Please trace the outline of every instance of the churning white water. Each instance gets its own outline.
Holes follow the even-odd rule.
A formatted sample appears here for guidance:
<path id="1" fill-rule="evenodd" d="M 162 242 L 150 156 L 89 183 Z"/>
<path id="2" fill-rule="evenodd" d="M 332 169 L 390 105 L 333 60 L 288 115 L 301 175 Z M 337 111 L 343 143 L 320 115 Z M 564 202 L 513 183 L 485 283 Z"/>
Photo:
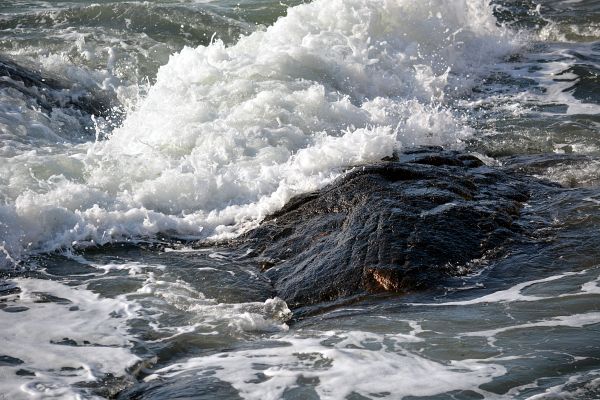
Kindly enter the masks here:
<path id="1" fill-rule="evenodd" d="M 600 397 L 599 295 L 600 151 L 600 6 L 596 0 L 371 0 L 252 0 L 44 1 L 0 0 L 0 399 L 164 398 L 329 399 L 399 398 L 460 399 L 584 399 Z M 534 194 L 523 206 L 518 222 L 526 232 L 497 253 L 474 261 L 478 273 L 450 278 L 431 291 L 361 298 L 290 311 L 250 254 L 228 246 L 203 247 L 180 239 L 227 239 L 255 226 L 297 194 L 321 188 L 350 168 L 377 161 L 412 145 L 439 145 L 474 153 L 499 169 L 525 179 L 549 179 L 570 187 Z M 11 76 L 12 60 L 23 68 Z M 144 246 L 145 240 L 165 246 Z"/>
<path id="2" fill-rule="evenodd" d="M 404 146 L 427 144 L 457 146 L 471 133 L 462 116 L 448 105 L 454 96 L 466 93 L 485 71 L 519 46 L 513 34 L 497 24 L 490 5 L 484 0 L 429 1 L 389 0 L 322 0 L 290 8 L 287 15 L 268 28 L 254 32 L 228 47 L 217 39 L 209 45 L 183 49 L 160 68 L 154 85 L 105 141 L 34 145 L 36 135 L 53 142 L 53 125 L 41 117 L 15 123 L 10 103 L 2 111 L 3 122 L 13 117 L 12 125 L 33 135 L 10 152 L 10 140 L 2 151 L 7 156 L 0 166 L 0 237 L 3 266 L 28 254 L 95 243 L 152 237 L 160 233 L 178 237 L 227 237 L 257 224 L 265 215 L 282 207 L 291 196 L 324 186 L 345 168 L 379 160 Z M 14 130 L 2 134 L 13 138 L 20 134 Z"/>

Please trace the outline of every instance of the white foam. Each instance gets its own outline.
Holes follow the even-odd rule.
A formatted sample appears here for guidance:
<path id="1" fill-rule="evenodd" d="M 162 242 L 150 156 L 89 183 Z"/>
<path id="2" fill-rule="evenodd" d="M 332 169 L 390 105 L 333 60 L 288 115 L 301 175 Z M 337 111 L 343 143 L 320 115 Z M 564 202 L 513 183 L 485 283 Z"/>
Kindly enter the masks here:
<path id="1" fill-rule="evenodd" d="M 585 163 L 570 165 L 568 163 L 564 164 L 560 164 L 547 168 L 541 175 L 534 175 L 537 177 L 548 179 L 567 187 L 591 186 L 597 184 L 600 180 L 600 162 L 595 160 L 586 160 Z M 575 152 L 587 153 L 588 149 L 576 148 L 581 146 L 566 145 L 571 148 Z M 563 153 L 563 150 L 557 149 L 555 153 Z M 588 197 L 583 201 L 590 201 Z M 559 145 L 558 147 L 564 147 Z"/>
<path id="2" fill-rule="evenodd" d="M 564 50 L 561 49 L 543 56 L 555 60 L 541 64 L 542 68 L 538 71 L 534 73 L 529 73 L 529 77 L 534 79 L 544 89 L 542 94 L 535 96 L 528 95 L 528 100 L 548 104 L 567 105 L 566 115 L 597 115 L 600 111 L 600 106 L 591 102 L 586 102 L 576 99 L 573 95 L 573 86 L 581 78 L 576 74 L 569 71 L 573 64 L 573 56 Z"/>
<path id="3" fill-rule="evenodd" d="M 0 392 L 12 398 L 95 398 L 79 389 L 77 383 L 95 381 L 107 374 L 127 379 L 126 370 L 141 361 L 131 350 L 137 339 L 128 332 L 130 319 L 144 318 L 157 336 L 156 342 L 169 341 L 182 334 L 231 336 L 237 338 L 267 333 L 285 332 L 289 329 L 286 322 L 292 315 L 285 302 L 277 298 L 264 301 L 231 304 L 218 302 L 207 297 L 184 281 L 170 281 L 156 276 L 165 273 L 165 266 L 131 262 L 119 264 L 87 264 L 97 269 L 98 273 L 90 273 L 88 284 L 114 278 L 106 275 L 114 271 L 126 271 L 141 284 L 137 291 L 112 298 L 104 298 L 82 286 L 70 286 L 56 281 L 20 278 L 10 283 L 22 290 L 5 298 L 9 310 L 1 310 L 3 328 L 0 332 L 0 341 L 3 345 L 0 354 L 19 359 L 24 363 L 12 366 L 0 366 Z M 180 317 L 178 325 L 171 325 L 174 308 Z M 35 376 L 15 375 L 21 369 L 31 372 Z M 11 307 L 28 307 L 19 312 L 9 312 Z M 44 301 L 44 294 L 55 297 Z"/>
<path id="4" fill-rule="evenodd" d="M 517 325 L 485 331 L 471 332 L 463 334 L 467 336 L 494 336 L 500 333 L 518 329 L 525 329 L 539 327 L 553 327 L 557 326 L 578 327 L 594 324 L 600 322 L 600 312 L 589 312 L 591 313 L 569 315 L 556 317 L 546 320 Z"/>
<path id="5" fill-rule="evenodd" d="M 154 269 L 162 271 L 166 269 L 166 265 L 150 264 L 143 263 L 137 262 L 129 262 L 125 263 L 93 264 L 94 263 L 87 264 L 93 267 L 104 271 L 103 275 L 107 275 L 112 271 L 127 271 L 129 275 L 134 276 L 145 275 L 147 270 L 154 270 Z"/>
<path id="6" fill-rule="evenodd" d="M 508 391 L 507 396 L 514 398 L 521 394 L 530 393 L 534 390 L 538 389 L 544 390 L 540 393 L 526 397 L 526 400 L 548 400 L 571 399 L 584 399 L 596 397 L 595 394 L 600 386 L 599 370 L 592 370 L 584 373 L 577 373 L 562 379 L 564 382 L 560 384 L 547 387 L 549 380 L 546 378 L 537 379 L 535 382 L 515 387 Z M 572 357 L 577 360 L 580 357 Z"/>
<path id="7" fill-rule="evenodd" d="M 541 29 L 540 29 L 538 34 L 540 39 L 549 42 L 553 42 L 557 41 L 564 42 L 592 42 L 597 41 L 600 37 L 600 23 L 593 21 L 586 21 L 586 23 L 581 23 L 575 24 L 568 20 L 564 21 L 555 21 L 546 17 L 542 17 L 547 24 Z"/>
<path id="8" fill-rule="evenodd" d="M 580 328 L 589 325 L 600 323 L 600 312 L 592 312 L 588 313 L 568 315 L 556 317 L 549 319 L 493 329 L 460 334 L 463 336 L 486 337 L 490 345 L 494 346 L 495 341 L 497 340 L 496 335 L 515 330 L 525 329 L 530 330 L 534 328 L 568 327 Z"/>
<path id="9" fill-rule="evenodd" d="M 535 285 L 558 280 L 571 276 L 587 274 L 588 270 L 574 272 L 568 272 L 536 280 L 528 281 L 517 284 L 507 289 L 497 291 L 487 295 L 468 300 L 438 303 L 409 303 L 414 306 L 458 306 L 478 304 L 489 303 L 531 302 L 554 298 L 556 296 L 540 296 L 524 294 L 522 291 Z M 594 294 L 593 288 L 583 285 L 581 293 L 565 294 L 559 295 L 559 297 L 565 297 L 583 294 Z"/>
<path id="10" fill-rule="evenodd" d="M 0 393 L 12 399 L 23 398 L 80 398 L 81 393 L 73 385 L 78 382 L 94 381 L 109 373 L 117 377 L 125 376 L 125 370 L 140 359 L 131 352 L 132 339 L 127 332 L 126 321 L 136 316 L 137 307 L 121 296 L 113 299 L 103 298 L 85 288 L 68 286 L 55 281 L 19 278 L 12 281 L 22 290 L 14 298 L 15 302 L 3 303 L 11 307 L 29 307 L 25 312 L 4 312 L 0 310 L 3 327 L 0 331 L 1 353 L 24 361 L 20 365 L 0 367 Z M 44 293 L 64 299 L 58 302 L 41 302 L 38 293 Z M 20 368 L 32 372 L 36 376 L 20 376 L 15 374 Z M 58 344 L 67 338 L 77 345 Z"/>
<path id="11" fill-rule="evenodd" d="M 600 106 L 592 101 L 576 97 L 576 86 L 582 77 L 573 72 L 573 67 L 585 64 L 573 55 L 574 51 L 584 54 L 593 54 L 592 44 L 580 44 L 567 47 L 562 44 L 523 53 L 519 61 L 497 64 L 495 72 L 502 79 L 490 93 L 490 87 L 483 87 L 484 94 L 459 101 L 462 107 L 471 110 L 480 108 L 479 118 L 491 124 L 495 119 L 502 126 L 504 119 L 515 120 L 521 134 L 529 140 L 546 142 L 550 140 L 554 145 L 554 152 L 594 153 L 597 146 L 581 136 L 558 129 L 555 136 L 550 126 L 548 136 L 538 138 L 529 131 L 531 118 L 555 118 L 566 121 L 580 117 L 594 116 L 600 113 Z M 592 164 L 587 171 L 578 171 L 582 167 L 567 168 L 547 177 L 563 182 L 571 180 L 581 180 L 584 184 L 594 180 L 597 175 L 597 169 Z M 493 127 L 488 133 L 493 136 L 496 132 Z M 594 127 L 589 127 L 590 131 L 594 132 Z"/>
<path id="12" fill-rule="evenodd" d="M 335 399 L 344 399 L 353 392 L 368 397 L 379 394 L 383 397 L 400 398 L 407 396 L 430 396 L 455 390 L 471 390 L 484 394 L 478 387 L 507 372 L 504 367 L 492 363 L 469 360 L 453 361 L 443 364 L 405 350 L 399 346 L 393 335 L 380 335 L 362 332 L 326 332 L 317 337 L 290 335 L 278 340 L 280 345 L 266 348 L 232 351 L 199 358 L 193 358 L 185 362 L 169 366 L 148 377 L 147 380 L 173 376 L 190 371 L 200 374 L 212 370 L 218 379 L 230 383 L 244 399 L 280 399 L 286 389 L 296 387 L 301 378 L 319 378 L 314 388 L 320 398 Z M 267 379 L 257 379 L 262 373 Z"/>
<path id="13" fill-rule="evenodd" d="M 264 216 L 282 207 L 291 196 L 321 187 L 339 175 L 344 168 L 381 159 L 404 145 L 433 144 L 457 147 L 471 132 L 446 104 L 447 99 L 466 93 L 485 70 L 516 47 L 509 31 L 497 25 L 487 0 L 426 1 L 394 0 L 319 0 L 292 8 L 271 27 L 242 38 L 230 48 L 217 41 L 206 47 L 185 48 L 160 69 L 156 82 L 147 95 L 108 140 L 47 154 L 27 153 L 9 161 L 12 171 L 1 176 L 23 176 L 0 187 L 6 205 L 0 207 L 0 241 L 13 259 L 34 252 L 153 236 L 162 231 L 186 238 L 229 237 L 256 225 Z"/>
<path id="14" fill-rule="evenodd" d="M 162 302 L 154 305 L 154 309 L 158 313 L 152 317 L 155 321 L 154 329 L 158 331 L 171 334 L 170 338 L 186 332 L 192 331 L 203 334 L 214 332 L 214 327 L 221 327 L 222 331 L 237 336 L 246 332 L 281 332 L 289 329 L 286 323 L 293 315 L 285 302 L 278 298 L 268 299 L 264 302 L 228 303 L 221 303 L 212 298 L 208 298 L 185 281 L 178 280 L 173 282 L 157 278 L 153 272 L 148 272 L 144 284 L 137 290 L 138 294 L 151 297 Z M 165 311 L 165 305 L 171 306 L 188 315 L 187 325 L 183 328 L 178 326 L 166 326 L 159 322 L 160 316 Z"/>

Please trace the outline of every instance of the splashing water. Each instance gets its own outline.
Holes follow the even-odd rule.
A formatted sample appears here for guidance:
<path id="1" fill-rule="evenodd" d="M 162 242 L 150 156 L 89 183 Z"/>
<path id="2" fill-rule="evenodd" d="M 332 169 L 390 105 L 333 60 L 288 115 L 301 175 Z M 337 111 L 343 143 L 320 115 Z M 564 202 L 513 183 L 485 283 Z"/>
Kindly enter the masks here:
<path id="1" fill-rule="evenodd" d="M 106 141 L 64 145 L 57 151 L 27 152 L 11 158 L 2 175 L 12 177 L 2 185 L 5 204 L 0 210 L 0 236 L 8 259 L 36 252 L 117 241 L 153 238 L 158 233 L 187 238 L 225 237 L 255 226 L 264 216 L 282 207 L 292 195 L 322 187 L 348 167 L 379 160 L 403 146 L 427 144 L 457 146 L 471 133 L 460 116 L 448 107 L 449 98 L 466 93 L 485 69 L 518 47 L 512 33 L 498 26 L 486 1 L 424 1 L 318 1 L 293 8 L 273 25 L 242 38 L 230 47 L 218 39 L 207 46 L 183 49 L 159 69 L 154 86 Z"/>

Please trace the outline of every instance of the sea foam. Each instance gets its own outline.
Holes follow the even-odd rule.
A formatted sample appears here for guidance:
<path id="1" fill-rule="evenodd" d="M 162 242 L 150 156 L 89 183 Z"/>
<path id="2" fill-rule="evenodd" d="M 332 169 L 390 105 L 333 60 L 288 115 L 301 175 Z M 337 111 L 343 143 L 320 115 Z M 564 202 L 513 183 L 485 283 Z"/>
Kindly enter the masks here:
<path id="1" fill-rule="evenodd" d="M 4 357 L 8 356 L 17 362 L 3 366 L 0 370 L 0 390 L 4 397 L 14 399 L 24 398 L 65 399 L 79 399 L 85 389 L 76 387 L 76 383 L 98 381 L 108 374 L 126 380 L 125 368 L 134 366 L 140 359 L 131 352 L 132 342 L 127 330 L 127 321 L 136 317 L 139 307 L 122 296 L 115 298 L 103 298 L 82 286 L 70 286 L 48 279 L 20 278 L 12 282 L 20 291 L 8 297 L 7 306 L 3 311 L 2 320 L 5 328 L 0 332 L 3 348 Z M 88 393 L 86 398 L 99 398 Z"/>
<path id="2" fill-rule="evenodd" d="M 264 216 L 282 207 L 292 196 L 324 186 L 349 167 L 379 160 L 404 146 L 428 144 L 456 147 L 471 133 L 462 117 L 449 106 L 454 98 L 465 95 L 490 66 L 518 47 L 512 33 L 498 25 L 486 0 L 319 0 L 288 9 L 288 13 L 269 28 L 249 34 L 228 48 L 220 41 L 176 53 L 159 71 L 155 85 L 107 140 L 24 151 L 8 159 L 0 167 L 0 196 L 6 205 L 0 206 L 0 264 L 6 265 L 29 254 L 65 248 L 153 237 L 158 234 L 200 239 L 230 237 L 257 225 Z"/>

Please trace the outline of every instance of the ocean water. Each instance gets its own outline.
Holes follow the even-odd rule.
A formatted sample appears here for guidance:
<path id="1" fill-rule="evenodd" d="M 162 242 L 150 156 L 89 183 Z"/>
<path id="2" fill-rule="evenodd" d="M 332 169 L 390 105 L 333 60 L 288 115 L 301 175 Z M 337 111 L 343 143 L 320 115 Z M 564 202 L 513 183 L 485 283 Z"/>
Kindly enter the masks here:
<path id="1" fill-rule="evenodd" d="M 342 0 L 288 1 L 253 0 L 51 1 L 3 0 L 0 11 L 0 398 L 239 399 L 483 399 L 590 399 L 600 397 L 600 84 L 600 2 L 593 0 Z M 196 246 L 200 241 L 232 238 L 254 227 L 295 195 L 324 187 L 351 167 L 379 160 L 407 147 L 432 144 L 475 153 L 490 165 L 507 166 L 570 188 L 533 196 L 522 213 L 535 234 L 500 259 L 481 260 L 480 273 L 459 278 L 444 290 L 397 296 L 380 296 L 306 316 L 294 315 L 280 298 L 265 299 L 264 279 L 232 249 Z"/>

